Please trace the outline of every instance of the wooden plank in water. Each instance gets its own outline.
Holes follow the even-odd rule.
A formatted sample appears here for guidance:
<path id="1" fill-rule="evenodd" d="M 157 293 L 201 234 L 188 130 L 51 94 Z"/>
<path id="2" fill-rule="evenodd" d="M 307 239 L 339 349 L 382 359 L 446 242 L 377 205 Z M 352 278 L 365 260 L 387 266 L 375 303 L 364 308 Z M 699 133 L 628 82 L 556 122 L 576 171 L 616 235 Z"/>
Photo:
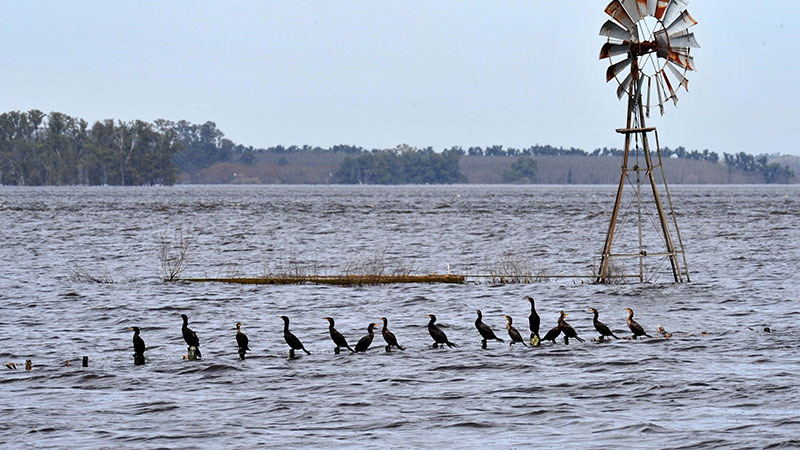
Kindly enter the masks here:
<path id="1" fill-rule="evenodd" d="M 358 285 L 412 283 L 443 283 L 464 284 L 466 279 L 463 275 L 443 275 L 432 274 L 428 275 L 353 275 L 331 276 L 285 276 L 263 277 L 241 277 L 219 278 L 192 278 L 178 280 L 192 282 L 211 282 L 241 284 L 300 284 L 305 283 L 339 285 Z"/>

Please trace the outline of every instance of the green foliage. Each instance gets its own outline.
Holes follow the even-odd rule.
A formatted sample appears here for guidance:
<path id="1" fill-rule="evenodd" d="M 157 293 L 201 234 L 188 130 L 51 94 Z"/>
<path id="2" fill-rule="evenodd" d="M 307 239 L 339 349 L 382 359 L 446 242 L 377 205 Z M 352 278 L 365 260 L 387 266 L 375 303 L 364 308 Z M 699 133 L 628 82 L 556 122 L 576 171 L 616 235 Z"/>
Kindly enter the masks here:
<path id="1" fill-rule="evenodd" d="M 738 169 L 747 172 L 757 172 L 763 174 L 766 183 L 789 183 L 794 177 L 794 172 L 787 167 L 776 163 L 769 163 L 767 155 L 754 156 L 743 152 L 735 154 L 724 153 L 724 157 L 725 163 L 729 169 Z"/>
<path id="2" fill-rule="evenodd" d="M 336 182 L 347 184 L 443 184 L 464 182 L 465 178 L 460 171 L 459 162 L 460 156 L 458 151 L 446 151 L 442 153 L 436 153 L 430 148 L 420 150 L 405 145 L 389 150 L 374 150 L 370 153 L 365 153 L 355 157 L 348 156 L 341 164 L 335 175 Z"/>
<path id="3" fill-rule="evenodd" d="M 188 172 L 192 174 L 198 170 L 212 165 L 218 162 L 230 161 L 235 145 L 232 141 L 223 138 L 224 134 L 217 128 L 215 123 L 211 121 L 201 124 L 193 124 L 184 120 L 176 122 L 158 119 L 159 127 L 164 130 L 169 130 L 174 133 L 178 140 L 182 144 L 182 148 L 175 154 L 174 161 L 180 171 Z"/>
<path id="4" fill-rule="evenodd" d="M 174 184 L 176 173 L 172 159 L 179 146 L 173 132 L 159 130 L 152 124 L 140 121 L 125 122 L 109 120 L 97 122 L 89 129 L 86 121 L 56 112 L 46 115 L 37 109 L 26 112 L 13 111 L 0 115 L 0 183 L 12 185 L 66 185 L 81 184 L 98 185 L 103 184 L 126 185 L 157 184 Z"/>
<path id="5" fill-rule="evenodd" d="M 510 168 L 504 171 L 502 175 L 502 179 L 504 183 L 536 183 L 537 167 L 536 160 L 526 156 L 521 156 L 512 164 Z"/>

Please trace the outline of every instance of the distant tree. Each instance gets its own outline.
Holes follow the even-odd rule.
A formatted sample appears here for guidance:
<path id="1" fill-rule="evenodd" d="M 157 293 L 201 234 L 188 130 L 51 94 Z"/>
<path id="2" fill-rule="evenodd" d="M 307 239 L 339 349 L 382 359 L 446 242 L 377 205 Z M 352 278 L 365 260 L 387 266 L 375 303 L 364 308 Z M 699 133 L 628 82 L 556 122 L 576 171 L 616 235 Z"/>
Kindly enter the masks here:
<path id="1" fill-rule="evenodd" d="M 504 156 L 507 154 L 502 145 L 494 145 L 486 148 L 485 152 L 484 152 L 486 156 Z"/>
<path id="2" fill-rule="evenodd" d="M 401 145 L 394 149 L 386 150 L 377 150 L 354 157 L 346 157 L 335 174 L 335 180 L 340 183 L 349 184 L 435 184 L 463 182 L 464 178 L 460 171 L 459 161 L 460 155 L 450 152 L 436 153 L 430 148 L 418 150 L 406 145 Z"/>
<path id="3" fill-rule="evenodd" d="M 239 159 L 241 163 L 250 166 L 254 165 L 255 161 L 255 151 L 251 148 L 247 148 L 242 151 Z"/>
<path id="4" fill-rule="evenodd" d="M 442 153 L 449 154 L 454 154 L 460 156 L 464 156 L 466 153 L 461 146 L 453 146 L 448 149 L 444 150 L 444 152 Z"/>
<path id="5" fill-rule="evenodd" d="M 535 183 L 537 179 L 537 162 L 532 158 L 525 156 L 521 156 L 513 163 L 510 168 L 504 171 L 502 175 L 502 179 L 504 183 Z"/>
<path id="6" fill-rule="evenodd" d="M 183 120 L 177 122 L 168 122 L 182 144 L 182 148 L 175 156 L 175 162 L 181 170 L 192 173 L 201 168 L 207 167 L 215 163 L 230 160 L 233 148 L 232 142 L 223 138 L 224 134 L 217 128 L 215 123 L 211 121 L 199 125 Z"/>

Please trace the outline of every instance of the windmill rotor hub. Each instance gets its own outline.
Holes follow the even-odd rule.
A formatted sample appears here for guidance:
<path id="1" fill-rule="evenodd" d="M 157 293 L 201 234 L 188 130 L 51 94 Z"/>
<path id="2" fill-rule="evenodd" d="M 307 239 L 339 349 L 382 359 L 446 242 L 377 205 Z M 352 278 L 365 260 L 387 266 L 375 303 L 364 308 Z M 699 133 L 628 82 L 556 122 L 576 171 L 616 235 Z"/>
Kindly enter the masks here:
<path id="1" fill-rule="evenodd" d="M 637 56 L 635 57 L 643 56 L 658 50 L 659 46 L 658 41 L 652 40 L 654 41 L 649 41 L 637 43 L 631 43 L 630 55 Z"/>

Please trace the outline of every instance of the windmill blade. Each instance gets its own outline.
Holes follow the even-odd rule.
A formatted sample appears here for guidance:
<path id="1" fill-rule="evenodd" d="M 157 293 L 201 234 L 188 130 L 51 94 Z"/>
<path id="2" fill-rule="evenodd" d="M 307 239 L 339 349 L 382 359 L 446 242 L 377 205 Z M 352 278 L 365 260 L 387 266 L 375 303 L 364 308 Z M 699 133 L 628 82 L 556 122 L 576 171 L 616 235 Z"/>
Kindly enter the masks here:
<path id="1" fill-rule="evenodd" d="M 648 77 L 647 88 L 647 92 L 646 113 L 646 117 L 650 118 L 650 113 L 651 93 L 651 81 L 652 81 L 650 77 Z"/>
<path id="2" fill-rule="evenodd" d="M 681 14 L 677 19 L 666 28 L 667 33 L 672 36 L 689 28 L 697 24 L 697 21 L 693 19 L 687 9 L 681 13 Z"/>
<path id="3" fill-rule="evenodd" d="M 658 30 L 654 35 L 655 40 L 657 48 L 657 56 L 661 58 L 667 59 L 669 55 L 670 45 L 670 40 L 667 34 L 664 30 Z"/>
<path id="4" fill-rule="evenodd" d="M 689 70 L 696 71 L 696 66 L 695 68 L 693 57 L 684 54 L 676 49 L 670 49 L 668 59 Z"/>
<path id="5" fill-rule="evenodd" d="M 666 99 L 668 100 L 672 99 L 675 105 L 676 106 L 677 106 L 678 98 L 673 88 L 665 71 L 662 69 L 660 73 L 661 74 L 670 94 L 670 97 Z"/>
<path id="6" fill-rule="evenodd" d="M 684 0 L 671 0 L 665 11 L 662 19 L 661 19 L 665 26 L 671 25 L 681 14 L 685 10 L 688 5 L 688 1 Z"/>
<path id="7" fill-rule="evenodd" d="M 643 77 L 639 76 L 637 79 L 635 93 L 635 98 L 638 103 L 642 102 L 641 101 L 641 92 L 643 85 Z"/>
<path id="8" fill-rule="evenodd" d="M 623 6 L 627 12 L 633 23 L 637 23 L 641 19 L 641 15 L 639 14 L 637 4 L 637 0 L 622 0 Z"/>
<path id="9" fill-rule="evenodd" d="M 611 39 L 615 39 L 621 41 L 625 41 L 631 39 L 631 33 L 615 23 L 614 21 L 609 20 L 601 27 L 600 34 L 602 36 L 606 36 Z"/>
<path id="10" fill-rule="evenodd" d="M 626 30 L 631 31 L 635 28 L 635 25 L 631 18 L 625 10 L 621 3 L 617 0 L 614 0 L 606 7 L 605 12 L 613 18 L 625 28 Z"/>
<path id="11" fill-rule="evenodd" d="M 607 69 L 607 82 L 613 79 L 620 73 L 629 65 L 630 65 L 634 57 L 628 57 L 628 58 L 612 65 Z"/>
<path id="12" fill-rule="evenodd" d="M 636 4 L 637 11 L 640 17 L 645 17 L 649 14 L 648 9 L 648 0 L 635 0 Z"/>
<path id="13" fill-rule="evenodd" d="M 678 80 L 679 84 L 683 86 L 688 93 L 688 80 L 685 76 L 685 69 L 683 73 L 677 68 L 675 63 L 668 61 L 666 65 L 670 70 L 670 71 L 675 77 Z"/>
<path id="14" fill-rule="evenodd" d="M 665 11 L 669 4 L 669 0 L 653 0 L 656 4 L 655 14 L 654 15 L 657 19 L 661 20 L 663 16 Z"/>
<path id="15" fill-rule="evenodd" d="M 633 71 L 631 71 L 619 86 L 616 91 L 618 99 L 620 99 L 621 101 L 622 96 L 626 93 L 628 93 L 629 88 L 632 81 L 632 77 Z"/>
<path id="16" fill-rule="evenodd" d="M 670 35 L 669 41 L 670 45 L 674 47 L 695 48 L 700 48 L 699 43 L 695 40 L 694 33 L 690 33 L 686 30 L 681 32 L 674 35 Z"/>
<path id="17" fill-rule="evenodd" d="M 657 73 L 655 76 L 656 78 L 656 87 L 659 103 L 658 101 L 658 105 L 660 109 L 660 113 L 663 117 L 664 113 L 663 100 L 664 95 L 662 95 L 663 86 L 661 85 L 660 76 L 659 78 Z"/>
<path id="18" fill-rule="evenodd" d="M 630 44 L 626 43 L 622 44 L 617 44 L 607 43 L 602 46 L 600 54 L 600 59 L 608 58 L 622 54 L 630 53 Z"/>
<path id="19" fill-rule="evenodd" d="M 656 15 L 657 7 L 659 2 L 657 1 L 659 0 L 647 0 L 647 15 L 653 17 L 657 16 Z"/>

